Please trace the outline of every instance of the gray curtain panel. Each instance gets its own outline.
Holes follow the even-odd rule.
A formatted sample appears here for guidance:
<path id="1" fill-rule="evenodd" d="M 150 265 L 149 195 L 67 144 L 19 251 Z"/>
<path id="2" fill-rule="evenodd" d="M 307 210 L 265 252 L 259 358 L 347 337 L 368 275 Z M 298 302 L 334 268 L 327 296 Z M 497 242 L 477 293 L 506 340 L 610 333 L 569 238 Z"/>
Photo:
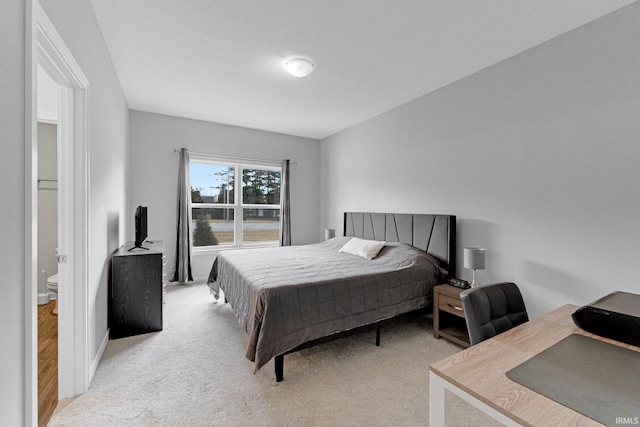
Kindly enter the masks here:
<path id="1" fill-rule="evenodd" d="M 191 191 L 189 171 L 189 153 L 186 148 L 181 148 L 180 154 L 178 184 L 177 232 L 175 268 L 171 281 L 186 285 L 188 281 L 193 281 L 191 266 L 191 226 L 192 222 L 191 205 Z"/>
<path id="2" fill-rule="evenodd" d="M 281 223 L 280 246 L 290 246 L 291 244 L 290 208 L 290 160 L 287 159 L 282 162 L 281 193 Z"/>

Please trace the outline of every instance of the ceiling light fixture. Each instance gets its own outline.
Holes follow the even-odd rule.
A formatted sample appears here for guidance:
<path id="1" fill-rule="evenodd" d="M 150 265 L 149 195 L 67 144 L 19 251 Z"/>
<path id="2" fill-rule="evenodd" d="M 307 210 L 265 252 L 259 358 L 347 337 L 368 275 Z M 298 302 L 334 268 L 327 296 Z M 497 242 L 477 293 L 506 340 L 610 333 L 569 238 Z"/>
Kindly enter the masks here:
<path id="1" fill-rule="evenodd" d="M 289 59 L 284 61 L 284 66 L 287 71 L 292 75 L 296 77 L 304 77 L 310 74 L 314 69 L 314 64 L 308 60 L 303 58 L 295 58 L 293 59 Z"/>

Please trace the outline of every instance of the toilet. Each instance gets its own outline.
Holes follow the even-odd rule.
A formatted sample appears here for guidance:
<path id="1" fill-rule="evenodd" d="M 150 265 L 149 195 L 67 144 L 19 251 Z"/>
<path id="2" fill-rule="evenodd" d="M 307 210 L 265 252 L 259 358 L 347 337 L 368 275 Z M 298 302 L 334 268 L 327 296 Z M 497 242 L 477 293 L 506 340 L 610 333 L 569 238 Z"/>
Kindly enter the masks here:
<path id="1" fill-rule="evenodd" d="M 58 314 L 57 293 L 58 295 L 58 274 L 54 274 L 47 279 L 47 289 L 52 293 L 51 298 L 55 300 L 55 305 L 53 310 L 53 314 Z"/>

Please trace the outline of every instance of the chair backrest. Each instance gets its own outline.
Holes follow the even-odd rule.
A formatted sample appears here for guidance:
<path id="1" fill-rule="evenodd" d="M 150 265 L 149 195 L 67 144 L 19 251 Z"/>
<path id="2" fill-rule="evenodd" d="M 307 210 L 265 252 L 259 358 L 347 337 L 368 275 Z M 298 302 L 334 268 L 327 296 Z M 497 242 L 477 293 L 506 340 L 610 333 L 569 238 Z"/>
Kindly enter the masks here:
<path id="1" fill-rule="evenodd" d="M 528 314 L 519 288 L 514 283 L 506 282 L 487 285 L 467 290 L 461 293 L 461 300 L 464 310 L 471 346 L 476 344 L 510 329 L 528 320 Z"/>

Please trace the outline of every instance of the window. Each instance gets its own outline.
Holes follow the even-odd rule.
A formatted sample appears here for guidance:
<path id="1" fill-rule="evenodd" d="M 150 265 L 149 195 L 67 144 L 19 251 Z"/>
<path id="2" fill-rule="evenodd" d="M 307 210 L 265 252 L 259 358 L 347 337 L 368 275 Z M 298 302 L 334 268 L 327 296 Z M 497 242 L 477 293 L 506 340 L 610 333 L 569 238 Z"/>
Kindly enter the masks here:
<path id="1" fill-rule="evenodd" d="M 280 233 L 280 198 L 281 166 L 234 163 L 193 155 L 190 160 L 190 170 L 193 234 L 193 248 L 228 246 L 272 245 L 279 243 Z"/>

